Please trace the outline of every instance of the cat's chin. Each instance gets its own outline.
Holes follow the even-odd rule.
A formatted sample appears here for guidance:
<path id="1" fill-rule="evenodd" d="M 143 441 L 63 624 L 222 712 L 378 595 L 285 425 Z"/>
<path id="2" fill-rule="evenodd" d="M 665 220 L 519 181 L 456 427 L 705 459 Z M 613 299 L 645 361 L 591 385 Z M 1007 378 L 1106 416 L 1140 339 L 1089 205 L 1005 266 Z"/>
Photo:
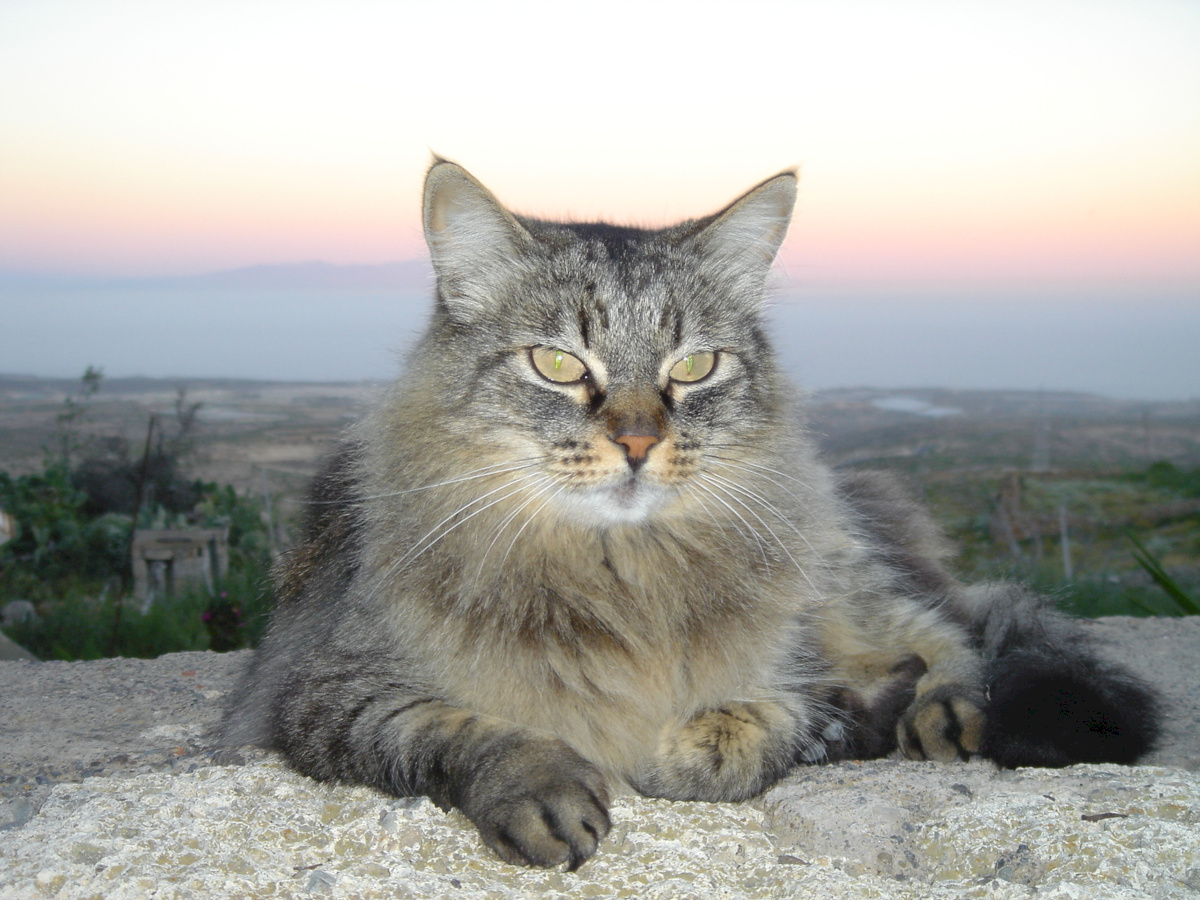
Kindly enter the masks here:
<path id="1" fill-rule="evenodd" d="M 601 525 L 639 524 L 646 521 L 654 511 L 662 507 L 668 497 L 668 490 L 663 487 L 649 484 L 637 478 L 631 478 L 616 484 L 593 488 L 574 494 L 569 502 L 576 507 L 576 512 Z"/>

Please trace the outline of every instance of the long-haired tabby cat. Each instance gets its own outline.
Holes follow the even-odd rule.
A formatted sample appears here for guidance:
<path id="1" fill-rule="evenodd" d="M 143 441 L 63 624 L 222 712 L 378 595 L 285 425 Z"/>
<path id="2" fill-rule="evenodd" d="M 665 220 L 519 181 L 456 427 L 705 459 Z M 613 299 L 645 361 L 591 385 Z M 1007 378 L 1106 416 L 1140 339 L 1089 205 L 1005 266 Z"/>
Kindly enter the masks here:
<path id="1" fill-rule="evenodd" d="M 1075 627 L 1014 586 L 962 586 L 947 573 L 940 535 L 923 512 L 878 475 L 835 473 L 818 459 L 763 330 L 764 281 L 789 225 L 797 179 L 788 171 L 759 184 L 716 215 L 659 230 L 537 220 L 511 213 L 461 166 L 436 159 L 424 186 L 424 227 L 438 281 L 433 316 L 401 379 L 315 482 L 304 539 L 277 571 L 278 606 L 224 729 L 226 743 L 266 743 L 311 777 L 365 783 L 400 796 L 422 794 L 465 813 L 500 857 L 520 864 L 577 866 L 594 852 L 609 828 L 608 799 L 624 789 L 664 798 L 733 801 L 754 796 L 800 765 L 899 752 L 912 759 L 953 760 L 980 754 L 1006 766 L 1135 760 L 1154 740 L 1153 695 L 1134 678 L 1097 660 Z"/>

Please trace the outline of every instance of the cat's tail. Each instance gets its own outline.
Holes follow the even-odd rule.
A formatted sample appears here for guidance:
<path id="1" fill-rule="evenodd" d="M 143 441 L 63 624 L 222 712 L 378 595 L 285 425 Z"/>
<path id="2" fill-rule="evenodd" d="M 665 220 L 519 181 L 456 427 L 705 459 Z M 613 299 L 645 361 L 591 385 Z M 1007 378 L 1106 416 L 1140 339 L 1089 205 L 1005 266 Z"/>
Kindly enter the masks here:
<path id="1" fill-rule="evenodd" d="M 1012 584 L 982 584 L 970 588 L 968 606 L 985 661 L 985 682 L 988 698 L 987 725 L 980 753 L 1004 767 L 1031 766 L 1059 767 L 1081 762 L 1131 764 L 1153 747 L 1159 728 L 1159 701 L 1149 685 L 1122 667 L 1102 659 L 1082 625 L 1051 609 L 1047 602 Z"/>

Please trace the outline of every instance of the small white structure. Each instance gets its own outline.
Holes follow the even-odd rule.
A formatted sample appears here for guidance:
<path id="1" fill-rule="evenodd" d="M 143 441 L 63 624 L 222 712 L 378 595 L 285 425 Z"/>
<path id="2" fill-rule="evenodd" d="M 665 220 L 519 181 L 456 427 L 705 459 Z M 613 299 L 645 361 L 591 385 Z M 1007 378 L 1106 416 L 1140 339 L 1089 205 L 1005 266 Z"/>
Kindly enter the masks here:
<path id="1" fill-rule="evenodd" d="M 0 509 L 0 546 L 16 537 L 17 529 L 15 518 L 10 514 L 2 509 Z"/>
<path id="2" fill-rule="evenodd" d="M 216 582 L 228 573 L 228 528 L 167 530 L 139 530 L 135 535 L 132 548 L 132 563 L 135 598 L 141 601 L 144 611 L 159 597 L 172 596 L 181 584 L 188 583 L 203 584 L 210 593 L 214 592 Z"/>

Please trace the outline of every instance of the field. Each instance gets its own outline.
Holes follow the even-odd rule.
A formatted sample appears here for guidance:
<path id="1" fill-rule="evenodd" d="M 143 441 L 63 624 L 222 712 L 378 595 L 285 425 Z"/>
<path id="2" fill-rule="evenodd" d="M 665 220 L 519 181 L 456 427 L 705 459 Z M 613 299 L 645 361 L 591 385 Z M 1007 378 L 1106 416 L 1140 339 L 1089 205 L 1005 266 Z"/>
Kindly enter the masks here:
<path id="1" fill-rule="evenodd" d="M 1094 614 L 1170 607 L 1133 555 L 1135 537 L 1190 591 L 1200 580 L 1200 403 L 1134 403 L 1078 394 L 931 390 L 889 391 L 858 389 L 820 392 L 807 397 L 806 414 L 830 461 L 839 466 L 886 468 L 899 474 L 926 501 L 960 550 L 960 574 L 971 579 L 1016 575 L 1060 594 L 1064 605 Z M 120 436 L 134 449 L 142 445 L 151 413 L 169 424 L 182 389 L 186 403 L 202 403 L 185 462 L 189 476 L 228 485 L 261 501 L 281 547 L 291 541 L 305 483 L 344 428 L 357 418 L 381 386 L 364 383 L 316 384 L 205 380 L 178 383 L 166 380 L 106 379 L 74 426 L 78 445 Z M 39 470 L 58 437 L 65 398 L 79 394 L 79 381 L 0 376 L 0 468 L 15 476 Z"/>
<path id="2" fill-rule="evenodd" d="M 1200 582 L 1200 403 L 1122 403 L 1088 395 L 1020 392 L 956 392 L 940 390 L 893 392 L 843 390 L 820 393 L 811 398 L 810 421 L 831 460 L 840 465 L 890 469 L 900 475 L 927 503 L 959 550 L 958 572 L 970 580 L 1017 576 L 1059 596 L 1064 606 L 1086 614 L 1162 611 L 1170 607 L 1134 555 L 1136 539 L 1164 564 L 1168 572 L 1193 591 Z"/>

